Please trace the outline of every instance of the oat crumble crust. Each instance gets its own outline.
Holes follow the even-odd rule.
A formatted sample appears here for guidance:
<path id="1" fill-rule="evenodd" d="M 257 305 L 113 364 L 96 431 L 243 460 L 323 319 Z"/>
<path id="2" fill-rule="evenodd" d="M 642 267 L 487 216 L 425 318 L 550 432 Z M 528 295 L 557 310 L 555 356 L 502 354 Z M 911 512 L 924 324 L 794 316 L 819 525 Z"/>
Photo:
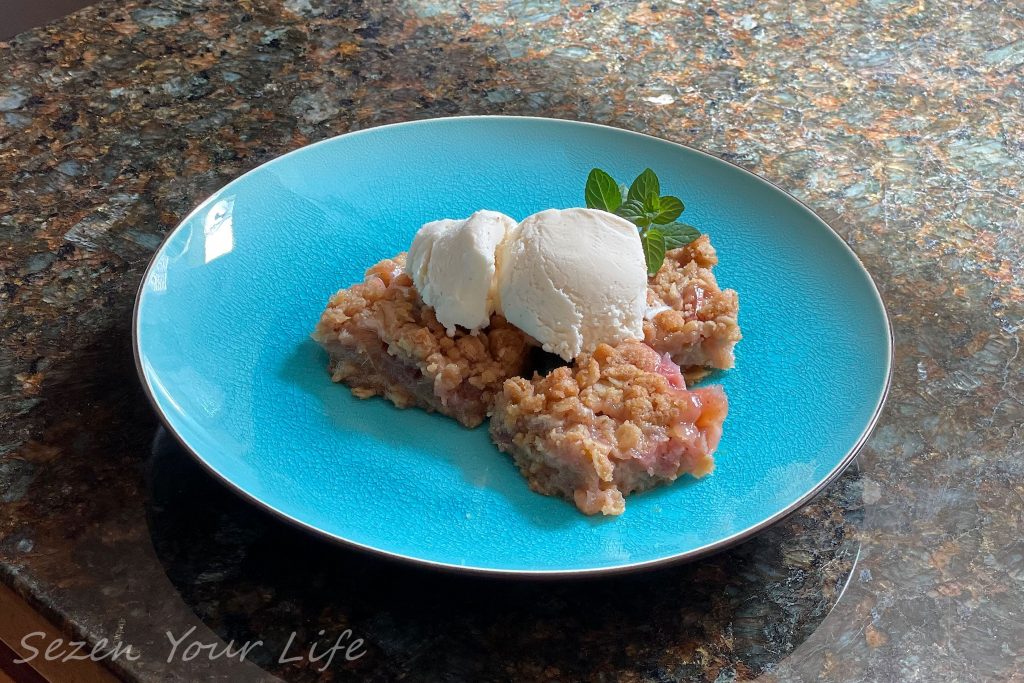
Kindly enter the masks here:
<path id="1" fill-rule="evenodd" d="M 734 364 L 733 346 L 742 338 L 738 322 L 738 296 L 734 290 L 721 290 L 711 269 L 719 260 L 706 234 L 690 244 L 668 252 L 661 268 L 648 282 L 648 302 L 650 306 L 668 306 L 670 310 L 663 311 L 643 324 L 645 342 L 661 353 L 669 353 L 691 381 L 707 372 L 701 368 L 730 369 Z"/>
<path id="2" fill-rule="evenodd" d="M 357 397 L 383 396 L 401 408 L 415 406 L 449 415 L 468 427 L 479 425 L 490 412 L 494 400 L 506 379 L 525 372 L 529 349 L 526 335 L 497 315 L 493 316 L 488 327 L 476 334 L 460 329 L 451 338 L 436 318 L 432 309 L 423 303 L 404 268 L 406 254 L 402 253 L 392 259 L 385 259 L 368 269 L 363 282 L 341 290 L 332 296 L 312 336 L 329 352 L 332 381 L 346 383 Z"/>
<path id="3" fill-rule="evenodd" d="M 678 367 L 642 342 L 626 342 L 614 347 L 602 343 L 592 354 L 581 354 L 572 367 L 560 367 L 543 376 L 509 378 L 497 400 L 491 422 L 491 435 L 500 449 L 511 454 L 533 490 L 543 494 L 566 497 L 587 514 L 617 515 L 624 511 L 624 495 L 673 480 L 686 472 L 700 478 L 714 468 L 712 453 L 717 446 L 728 405 L 722 387 L 714 386 L 687 391 Z"/>

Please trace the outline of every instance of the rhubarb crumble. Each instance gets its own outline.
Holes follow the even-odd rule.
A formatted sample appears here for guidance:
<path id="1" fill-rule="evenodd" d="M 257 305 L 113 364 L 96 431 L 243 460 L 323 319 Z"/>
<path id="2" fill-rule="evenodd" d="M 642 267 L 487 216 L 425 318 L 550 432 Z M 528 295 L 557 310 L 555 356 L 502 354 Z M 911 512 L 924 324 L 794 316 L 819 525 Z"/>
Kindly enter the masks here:
<path id="1" fill-rule="evenodd" d="M 593 353 L 580 355 L 572 367 L 560 367 L 543 376 L 508 378 L 496 402 L 490 428 L 492 437 L 500 450 L 510 453 L 534 492 L 568 498 L 585 514 L 619 515 L 624 511 L 624 495 L 674 480 L 685 473 L 700 478 L 713 470 L 712 455 L 718 444 L 727 410 L 726 396 L 719 385 L 688 390 L 677 364 L 642 342 L 628 341 L 614 347 L 602 343 Z"/>
<path id="2" fill-rule="evenodd" d="M 355 396 L 363 399 L 379 394 L 401 408 L 414 406 L 448 415 L 468 427 L 478 426 L 490 412 L 495 398 L 506 379 L 524 372 L 529 349 L 526 336 L 497 313 L 491 317 L 489 326 L 474 334 L 464 329 L 456 329 L 451 336 L 437 320 L 433 309 L 423 303 L 409 275 L 404 272 L 405 253 L 381 261 L 367 271 L 363 282 L 337 292 L 330 300 L 312 336 L 330 353 L 329 369 L 333 381 L 347 384 Z"/>
<path id="3" fill-rule="evenodd" d="M 584 192 L 586 208 L 547 209 L 518 220 L 498 211 L 482 209 L 465 218 L 444 218 L 421 225 L 407 252 L 370 267 L 362 281 L 332 296 L 312 336 L 328 351 L 331 380 L 346 384 L 356 397 L 382 396 L 401 408 L 414 406 L 447 415 L 472 428 L 491 416 L 490 434 L 500 450 L 509 453 L 536 492 L 567 498 L 586 514 L 621 515 L 625 496 L 688 475 L 701 478 L 712 470 L 728 402 L 721 386 L 688 389 L 686 384 L 711 370 L 734 366 L 733 348 L 740 339 L 737 293 L 720 288 L 712 271 L 718 258 L 706 235 L 678 219 L 685 207 L 680 198 L 662 193 L 658 176 L 648 167 L 627 186 L 600 169 L 591 169 Z"/>
<path id="4" fill-rule="evenodd" d="M 733 346 L 742 338 L 738 324 L 738 297 L 736 291 L 720 288 L 711 269 L 719 260 L 706 234 L 687 245 L 667 252 L 664 263 L 648 284 L 648 316 L 643 325 L 645 342 L 658 351 L 669 354 L 691 380 L 706 373 L 703 369 L 728 369 L 734 366 Z"/>

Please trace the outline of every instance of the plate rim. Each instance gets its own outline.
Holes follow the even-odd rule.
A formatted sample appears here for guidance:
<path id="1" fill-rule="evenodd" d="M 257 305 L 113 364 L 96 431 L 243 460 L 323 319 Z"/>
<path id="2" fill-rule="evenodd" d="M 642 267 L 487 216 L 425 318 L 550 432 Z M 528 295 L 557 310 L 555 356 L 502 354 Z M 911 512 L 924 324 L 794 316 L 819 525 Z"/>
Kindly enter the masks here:
<path id="1" fill-rule="evenodd" d="M 463 115 L 408 120 L 364 128 L 335 135 L 285 152 L 235 177 L 213 192 L 190 211 L 164 237 L 153 253 L 142 274 L 133 305 L 131 328 L 133 357 L 137 374 L 147 399 L 165 429 L 193 459 L 231 491 L 283 521 L 330 542 L 390 561 L 458 574 L 513 579 L 563 579 L 627 574 L 689 562 L 709 556 L 734 546 L 777 524 L 806 505 L 840 476 L 857 457 L 873 433 L 889 396 L 893 378 L 895 341 L 891 319 L 878 286 L 858 255 L 834 228 L 803 202 L 770 180 L 737 164 L 696 147 L 645 133 L 598 123 L 552 117 L 504 115 Z M 854 444 L 834 468 L 810 489 L 785 508 L 765 519 L 729 536 L 693 549 L 659 558 L 617 565 L 576 569 L 517 569 L 464 565 L 412 556 L 358 542 L 317 527 L 261 500 L 219 472 L 197 452 L 173 426 L 157 401 L 143 367 L 139 338 L 140 311 L 142 299 L 154 265 L 168 243 L 178 232 L 230 185 L 291 155 L 346 137 L 356 136 L 385 128 L 408 127 L 453 120 L 484 120 L 499 121 L 528 120 L 602 129 L 653 140 L 689 151 L 728 165 L 773 188 L 795 203 L 826 229 L 848 254 L 867 279 L 886 326 L 885 380 L 872 415 Z"/>

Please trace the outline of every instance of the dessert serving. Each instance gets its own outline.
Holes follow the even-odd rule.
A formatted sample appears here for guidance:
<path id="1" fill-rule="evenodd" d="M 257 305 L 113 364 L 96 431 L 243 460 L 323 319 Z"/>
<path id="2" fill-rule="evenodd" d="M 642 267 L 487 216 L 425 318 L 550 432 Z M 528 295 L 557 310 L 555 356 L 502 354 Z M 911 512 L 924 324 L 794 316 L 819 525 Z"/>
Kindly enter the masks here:
<path id="1" fill-rule="evenodd" d="M 330 373 L 333 381 L 347 384 L 357 397 L 383 396 L 400 408 L 414 406 L 448 415 L 468 427 L 478 426 L 489 413 L 504 380 L 525 372 L 529 347 L 525 335 L 498 315 L 489 315 L 487 327 L 476 334 L 453 327 L 449 335 L 432 308 L 424 304 L 405 269 L 405 255 L 399 255 L 393 259 L 386 259 L 368 269 L 364 282 L 340 291 L 331 298 L 313 335 L 330 354 Z"/>
<path id="2" fill-rule="evenodd" d="M 740 338 L 737 293 L 720 288 L 712 270 L 718 258 L 707 236 L 677 220 L 685 208 L 679 198 L 661 195 L 658 177 L 648 168 L 627 187 L 594 168 L 585 187 L 586 208 L 547 209 L 518 221 L 496 211 L 479 211 L 465 219 L 428 222 L 417 233 L 407 253 L 386 258 L 367 270 L 364 280 L 332 296 L 312 336 L 328 351 L 331 380 L 346 384 L 357 397 L 382 396 L 401 408 L 416 407 L 450 416 L 470 428 L 491 417 L 490 433 L 499 450 L 509 453 L 533 490 L 571 500 L 585 514 L 621 515 L 625 496 L 689 474 L 699 478 L 712 471 L 728 403 L 720 386 L 689 389 L 687 383 L 712 370 L 733 367 L 733 348 Z"/>
<path id="3" fill-rule="evenodd" d="M 734 366 L 733 348 L 741 337 L 738 322 L 738 297 L 735 291 L 720 289 L 711 268 L 717 263 L 717 255 L 707 236 L 702 235 L 689 244 L 667 253 L 663 265 L 650 280 L 647 290 L 648 314 L 644 320 L 643 337 L 646 343 L 659 352 L 668 353 L 675 362 L 682 367 L 687 378 L 692 382 L 714 369 L 728 370 Z"/>
<path id="4" fill-rule="evenodd" d="M 581 354 L 571 367 L 558 367 L 545 376 L 535 375 L 531 381 L 519 376 L 507 381 L 496 403 L 490 431 L 500 450 L 510 453 L 535 492 L 569 498 L 584 513 L 620 514 L 624 509 L 624 496 L 688 474 L 700 477 L 710 472 L 727 410 L 726 396 L 718 385 L 688 391 L 677 364 L 642 342 L 629 340 L 615 347 L 603 343 L 592 353 Z"/>

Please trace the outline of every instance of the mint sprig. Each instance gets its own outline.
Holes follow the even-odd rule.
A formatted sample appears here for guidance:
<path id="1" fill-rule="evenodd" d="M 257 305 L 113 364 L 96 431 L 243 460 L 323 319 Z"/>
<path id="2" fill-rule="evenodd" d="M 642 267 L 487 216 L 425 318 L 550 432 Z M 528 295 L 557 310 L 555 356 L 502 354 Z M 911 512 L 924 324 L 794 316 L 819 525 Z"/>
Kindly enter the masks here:
<path id="1" fill-rule="evenodd" d="M 664 260 L 666 251 L 666 241 L 664 235 L 658 227 L 652 227 L 645 230 L 641 233 L 641 243 L 647 266 L 648 275 L 653 276 L 657 272 Z"/>
<path id="2" fill-rule="evenodd" d="M 621 206 L 623 199 L 619 186 L 611 176 L 602 170 L 595 168 L 589 174 L 585 188 L 586 204 L 588 208 L 596 208 L 613 213 Z"/>
<path id="3" fill-rule="evenodd" d="M 648 167 L 636 178 L 630 186 L 628 193 L 628 199 L 641 201 L 645 203 L 652 198 L 656 201 L 660 193 L 660 183 L 656 174 Z"/>
<path id="4" fill-rule="evenodd" d="M 666 251 L 683 246 L 697 239 L 701 233 L 695 227 L 676 221 L 686 208 L 679 198 L 669 195 L 661 195 L 660 182 L 653 170 L 647 168 L 628 186 L 616 182 L 611 175 L 601 169 L 593 168 L 588 176 L 584 194 L 587 207 L 611 212 L 629 220 L 638 227 L 649 276 L 656 274 L 664 260 Z"/>
<path id="5" fill-rule="evenodd" d="M 675 249 L 690 243 L 699 237 L 701 233 L 694 227 L 690 225 L 678 222 L 675 222 L 663 225 L 658 228 L 664 236 L 667 249 Z"/>

